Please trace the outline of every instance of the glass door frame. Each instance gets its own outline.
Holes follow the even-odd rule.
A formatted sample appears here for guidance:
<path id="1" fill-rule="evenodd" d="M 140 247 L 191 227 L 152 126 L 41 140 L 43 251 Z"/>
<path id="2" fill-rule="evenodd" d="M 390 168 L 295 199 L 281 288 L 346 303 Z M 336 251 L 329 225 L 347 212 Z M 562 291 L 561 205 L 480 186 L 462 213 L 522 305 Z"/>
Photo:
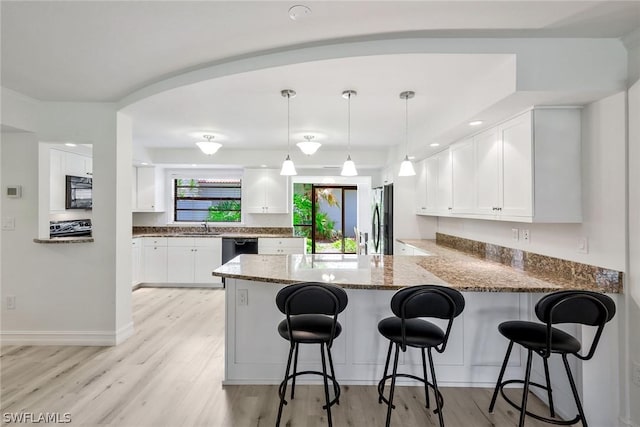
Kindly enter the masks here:
<path id="1" fill-rule="evenodd" d="M 357 195 L 358 185 L 320 184 L 311 184 L 312 207 L 311 244 L 311 248 L 312 254 L 316 254 L 316 211 L 316 204 L 318 201 L 316 195 L 316 189 L 324 188 L 337 189 L 341 189 L 341 202 L 342 200 L 341 209 L 341 250 L 339 253 L 345 254 L 345 201 L 345 190 L 355 190 Z M 356 216 L 357 214 L 357 202 L 356 204 Z"/>

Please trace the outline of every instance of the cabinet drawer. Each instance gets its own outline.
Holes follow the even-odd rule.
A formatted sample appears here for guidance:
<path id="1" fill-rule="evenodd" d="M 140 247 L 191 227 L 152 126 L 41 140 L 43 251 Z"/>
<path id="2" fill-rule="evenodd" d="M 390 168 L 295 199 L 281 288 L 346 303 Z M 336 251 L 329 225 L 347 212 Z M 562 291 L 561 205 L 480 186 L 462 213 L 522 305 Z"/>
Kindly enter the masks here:
<path id="1" fill-rule="evenodd" d="M 164 237 L 160 237 L 156 238 L 149 237 L 143 239 L 143 246 L 147 247 L 151 246 L 162 247 L 166 247 L 168 243 L 168 239 Z"/>
<path id="2" fill-rule="evenodd" d="M 170 247 L 193 247 L 194 245 L 194 241 L 195 239 L 191 237 L 169 237 L 171 238 L 167 238 L 169 248 Z"/>
<path id="3" fill-rule="evenodd" d="M 216 238 L 204 237 L 202 238 L 194 238 L 194 247 L 200 247 L 209 248 L 214 250 L 221 251 L 222 245 L 222 238 Z"/>

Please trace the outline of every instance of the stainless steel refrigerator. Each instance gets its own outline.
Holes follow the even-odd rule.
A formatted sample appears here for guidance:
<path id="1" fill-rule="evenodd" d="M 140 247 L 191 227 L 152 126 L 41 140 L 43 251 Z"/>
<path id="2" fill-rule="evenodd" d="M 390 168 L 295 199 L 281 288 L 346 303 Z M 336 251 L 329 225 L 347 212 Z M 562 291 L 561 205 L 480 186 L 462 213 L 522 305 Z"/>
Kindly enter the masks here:
<path id="1" fill-rule="evenodd" d="M 372 213 L 372 238 L 369 252 L 389 255 L 393 255 L 393 183 L 382 187 L 373 188 Z"/>

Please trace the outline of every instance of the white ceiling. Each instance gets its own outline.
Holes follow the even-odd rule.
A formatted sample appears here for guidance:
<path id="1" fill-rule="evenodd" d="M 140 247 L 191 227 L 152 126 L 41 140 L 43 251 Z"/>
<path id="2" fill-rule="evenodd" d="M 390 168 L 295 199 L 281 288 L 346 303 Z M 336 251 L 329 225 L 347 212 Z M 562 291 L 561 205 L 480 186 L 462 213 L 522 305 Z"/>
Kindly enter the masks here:
<path id="1" fill-rule="evenodd" d="M 303 2 L 313 10 L 311 17 L 297 22 L 289 19 L 287 11 L 295 2 L 261 1 L 1 1 L 2 86 L 41 100 L 74 101 L 116 101 L 146 86 L 192 70 L 266 52 L 348 41 L 420 36 L 481 37 L 620 37 L 640 27 L 640 1 L 373 1 L 341 1 Z M 460 121 L 508 94 L 508 86 L 502 80 L 514 77 L 495 71 L 510 60 L 508 55 L 389 55 L 310 62 L 228 76 L 174 89 L 137 102 L 125 109 L 134 119 L 134 142 L 150 147 L 193 147 L 196 133 L 211 130 L 227 146 L 248 149 L 282 149 L 286 141 L 286 102 L 278 92 L 289 87 L 300 94 L 291 101 L 294 143 L 307 133 L 315 133 L 328 147 L 344 145 L 346 137 L 346 102 L 339 94 L 345 89 L 355 89 L 360 93 L 352 102 L 352 141 L 355 147 L 376 149 L 403 142 L 404 104 L 398 97 L 400 90 L 416 90 L 417 96 L 409 103 L 412 140 L 424 141 L 444 132 L 444 117 L 461 108 Z M 496 90 L 482 98 L 476 89 L 496 84 Z"/>

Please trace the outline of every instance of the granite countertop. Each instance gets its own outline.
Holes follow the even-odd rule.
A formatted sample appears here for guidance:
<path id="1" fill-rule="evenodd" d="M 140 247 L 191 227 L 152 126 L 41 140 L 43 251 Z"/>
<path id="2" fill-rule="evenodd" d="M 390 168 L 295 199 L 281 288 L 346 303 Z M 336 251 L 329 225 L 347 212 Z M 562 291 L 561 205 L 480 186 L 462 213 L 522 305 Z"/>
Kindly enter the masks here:
<path id="1" fill-rule="evenodd" d="M 178 237 L 183 238 L 301 238 L 300 236 L 279 234 L 247 233 L 226 233 L 228 232 L 202 234 L 189 232 L 185 233 L 175 232 L 177 233 L 167 233 L 157 232 L 155 233 L 140 233 L 131 235 L 133 238 L 144 237 L 165 237 L 174 238 Z"/>
<path id="2" fill-rule="evenodd" d="M 89 243 L 94 242 L 93 237 L 56 237 L 52 238 L 34 238 L 33 241 L 34 243 L 47 244 L 60 244 L 83 243 Z"/>
<path id="3" fill-rule="evenodd" d="M 521 292 L 546 293 L 561 290 L 587 290 L 618 293 L 619 289 L 608 288 L 604 289 L 592 283 L 566 280 L 562 278 L 533 274 L 495 262 L 478 258 L 457 250 L 438 245 L 433 240 L 403 240 L 404 243 L 410 244 L 428 253 L 428 256 L 352 255 L 331 254 L 300 255 L 240 255 L 212 272 L 214 276 L 278 283 L 293 283 L 303 281 L 315 281 L 335 283 L 345 288 L 362 289 L 396 290 L 407 286 L 423 284 L 440 284 L 450 286 L 461 291 L 476 292 Z"/>

